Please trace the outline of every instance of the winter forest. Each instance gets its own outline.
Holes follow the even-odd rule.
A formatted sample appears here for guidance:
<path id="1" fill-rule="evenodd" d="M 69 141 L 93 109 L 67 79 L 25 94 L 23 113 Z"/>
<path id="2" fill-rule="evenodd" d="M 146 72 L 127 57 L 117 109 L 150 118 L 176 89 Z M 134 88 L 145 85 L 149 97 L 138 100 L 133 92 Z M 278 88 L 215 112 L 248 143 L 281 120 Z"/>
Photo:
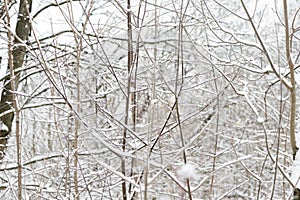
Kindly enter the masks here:
<path id="1" fill-rule="evenodd" d="M 300 144 L 299 104 L 300 64 L 300 4 L 297 0 L 92 0 L 0 0 L 0 55 L 1 61 L 0 82 L 0 199 L 34 200 L 79 199 L 162 200 L 201 200 L 300 199 Z"/>

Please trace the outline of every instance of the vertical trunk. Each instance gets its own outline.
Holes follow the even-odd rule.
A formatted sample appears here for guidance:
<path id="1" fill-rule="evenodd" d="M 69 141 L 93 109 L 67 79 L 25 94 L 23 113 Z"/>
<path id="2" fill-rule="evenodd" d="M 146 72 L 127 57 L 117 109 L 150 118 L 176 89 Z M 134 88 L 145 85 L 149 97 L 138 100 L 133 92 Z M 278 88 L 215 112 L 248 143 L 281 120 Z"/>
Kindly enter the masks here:
<path id="1" fill-rule="evenodd" d="M 155 0 L 154 17 L 155 22 L 154 31 L 154 38 L 155 44 L 154 42 L 153 62 L 154 66 L 153 68 L 152 75 L 151 80 L 152 78 L 151 85 L 151 99 L 156 99 L 156 83 L 155 85 L 156 78 L 155 73 L 156 75 L 157 61 L 157 49 L 158 29 L 158 21 L 157 4 L 157 0 Z M 151 151 L 151 146 L 148 146 L 148 150 L 146 163 L 144 169 L 144 200 L 147 200 L 148 184 L 149 163 L 150 159 Z M 151 134 L 153 130 L 154 116 L 155 105 L 151 103 L 150 99 L 149 119 L 149 128 L 147 142 L 149 145 L 151 142 Z"/>
<path id="2" fill-rule="evenodd" d="M 184 29 L 183 22 L 186 10 L 188 6 L 189 2 L 188 1 L 184 10 L 184 3 L 185 2 L 181 1 L 181 5 L 179 17 L 178 34 L 178 41 L 177 50 L 178 48 L 177 55 L 176 72 L 176 76 L 175 80 L 176 80 L 174 92 L 175 96 L 175 101 L 176 117 L 178 125 L 180 137 L 180 139 L 182 147 L 186 146 L 185 145 L 185 141 L 183 129 L 181 122 L 181 117 L 179 109 L 179 97 L 182 89 L 183 81 L 184 66 L 183 59 L 183 33 Z M 188 199 L 191 200 L 193 199 L 192 194 L 191 188 L 191 184 L 189 179 L 186 179 L 186 180 Z M 183 152 L 183 159 L 185 165 L 187 162 L 187 157 L 185 149 Z"/>
<path id="3" fill-rule="evenodd" d="M 5 79 L 4 84 L 4 88 L 1 95 L 0 108 L 0 113 L 3 115 L 0 117 L 2 130 L 0 130 L 0 159 L 3 159 L 8 137 L 11 131 L 13 119 L 14 117 L 14 113 L 8 111 L 15 109 L 13 103 L 13 97 L 12 90 L 17 90 L 19 81 L 20 72 L 14 74 L 14 78 L 11 73 L 10 76 Z M 14 40 L 14 45 L 12 48 L 12 67 L 11 65 L 12 71 L 22 67 L 26 51 L 26 47 L 20 42 L 27 40 L 29 36 L 30 32 L 30 22 L 29 15 L 31 10 L 32 0 L 20 0 L 18 16 L 18 19 L 16 27 L 16 36 Z M 11 81 L 15 82 L 14 83 L 14 88 L 12 88 Z M 7 18 L 9 16 L 7 10 Z"/>
<path id="4" fill-rule="evenodd" d="M 297 145 L 296 144 L 296 91 L 295 72 L 294 65 L 291 58 L 290 47 L 290 43 L 289 26 L 287 0 L 283 0 L 284 13 L 285 31 L 285 36 L 286 54 L 286 58 L 288 63 L 290 75 L 291 86 L 290 91 L 291 95 L 290 104 L 290 141 L 292 149 L 293 159 L 294 160 L 295 160 L 298 149 Z M 297 188 L 295 188 L 294 195 L 294 199 L 300 199 L 300 190 Z"/>
<path id="5" fill-rule="evenodd" d="M 77 108 L 76 106 L 77 114 L 81 112 L 80 106 L 81 96 L 81 81 L 80 76 L 81 54 L 83 42 L 83 40 L 82 36 L 84 33 L 86 29 L 86 27 L 89 21 L 93 6 L 93 3 L 91 2 L 89 7 L 86 13 L 86 18 L 84 22 L 83 24 L 82 22 L 82 29 L 81 33 L 82 35 L 78 35 L 79 34 L 74 31 L 73 33 L 76 44 L 76 67 L 75 72 L 77 80 L 76 87 L 76 94 Z M 74 181 L 75 195 L 75 199 L 78 200 L 80 199 L 79 185 L 78 174 L 79 164 L 78 149 L 79 147 L 78 142 L 80 127 L 80 121 L 77 117 L 75 123 L 75 132 L 73 145 L 74 153 Z M 75 24 L 74 21 L 74 15 L 73 11 L 72 4 L 70 4 L 69 11 L 71 18 L 72 23 Z"/>
<path id="6" fill-rule="evenodd" d="M 290 91 L 291 95 L 291 99 L 290 116 L 290 136 L 292 151 L 293 155 L 293 159 L 295 159 L 295 158 L 298 148 L 296 145 L 295 131 L 296 123 L 296 89 L 295 74 L 294 65 L 291 58 L 290 49 L 289 30 L 288 15 L 287 4 L 287 0 L 284 0 L 284 12 L 285 26 L 285 30 L 286 56 L 286 60 L 287 58 L 290 73 L 291 85 Z"/>
<path id="7" fill-rule="evenodd" d="M 136 98 L 132 95 L 131 97 L 131 86 L 132 88 L 131 81 L 132 67 L 133 59 L 133 55 L 132 36 L 131 15 L 131 4 L 130 0 L 127 0 L 127 24 L 128 44 L 128 64 L 127 62 L 128 72 L 127 91 L 127 96 L 125 112 L 126 112 L 125 117 L 125 125 L 127 126 L 129 122 L 129 113 L 130 101 L 135 100 L 132 98 Z M 127 131 L 126 126 L 124 129 L 122 143 L 122 150 L 126 152 L 126 143 Z M 127 199 L 126 185 L 126 181 L 124 179 L 122 183 L 122 188 L 123 200 Z M 125 158 L 122 158 L 121 165 L 121 169 L 122 173 L 124 176 L 126 175 Z M 132 117 L 135 118 L 135 108 L 132 112 Z"/>
<path id="8" fill-rule="evenodd" d="M 79 135 L 80 123 L 78 118 L 76 118 L 75 125 L 75 133 L 73 146 L 74 150 L 74 179 L 75 195 L 75 199 L 78 200 L 80 199 L 79 193 L 78 180 L 78 139 Z M 80 84 L 79 71 L 79 67 L 80 61 L 79 63 L 80 57 L 80 53 L 81 46 L 79 46 L 79 47 L 77 50 L 77 64 L 76 68 L 77 84 L 77 92 L 76 90 L 77 96 L 77 100 L 76 98 L 77 104 L 77 112 L 81 111 L 80 110 L 80 98 L 81 100 L 80 93 Z"/>
<path id="9" fill-rule="evenodd" d="M 8 3 L 9 2 L 5 1 L 5 6 L 7 21 L 7 25 L 9 28 L 8 35 L 8 66 L 10 74 L 9 79 L 6 79 L 4 89 L 2 93 L 1 104 L 0 109 L 1 113 L 9 110 L 13 107 L 16 117 L 16 128 L 15 133 L 16 131 L 17 165 L 18 183 L 17 196 L 18 200 L 22 200 L 22 171 L 21 148 L 21 135 L 20 122 L 21 118 L 18 103 L 18 98 L 15 92 L 17 89 L 19 81 L 19 73 L 15 73 L 15 69 L 16 69 L 22 66 L 24 59 L 25 52 L 26 50 L 24 45 L 15 45 L 21 41 L 15 40 L 13 45 L 13 35 L 10 31 L 10 18 L 8 10 Z M 28 39 L 29 29 L 29 9 L 28 9 L 31 5 L 28 7 L 27 2 L 23 1 L 20 1 L 18 20 L 16 30 L 17 37 L 18 35 L 22 41 Z M 11 130 L 14 115 L 12 111 L 11 113 L 2 116 L 1 118 L 2 127 L 5 127 L 5 135 L 1 135 L 0 144 L 1 142 L 1 158 L 3 158 L 8 135 Z M 0 134 L 4 133 L 2 130 Z"/>
<path id="10" fill-rule="evenodd" d="M 80 122 L 78 118 L 75 118 L 75 128 L 74 139 L 72 143 L 72 148 L 74 152 L 74 162 L 73 179 L 75 196 L 75 200 L 80 200 L 79 188 L 78 177 L 78 164 L 79 160 L 78 155 L 78 141 L 80 125 Z M 80 93 L 81 88 L 80 81 L 80 63 L 82 44 L 82 38 L 74 31 L 73 31 L 75 43 L 76 43 L 76 62 L 75 75 L 77 80 L 76 85 L 76 93 L 75 97 L 77 104 L 76 109 L 77 113 L 80 113 L 80 102 L 81 98 Z M 67 5 L 68 5 L 68 10 L 70 17 L 70 21 L 73 25 L 75 24 L 74 19 L 74 14 L 72 4 L 70 1 Z M 84 31 L 84 26 L 83 28 L 83 33 Z"/>

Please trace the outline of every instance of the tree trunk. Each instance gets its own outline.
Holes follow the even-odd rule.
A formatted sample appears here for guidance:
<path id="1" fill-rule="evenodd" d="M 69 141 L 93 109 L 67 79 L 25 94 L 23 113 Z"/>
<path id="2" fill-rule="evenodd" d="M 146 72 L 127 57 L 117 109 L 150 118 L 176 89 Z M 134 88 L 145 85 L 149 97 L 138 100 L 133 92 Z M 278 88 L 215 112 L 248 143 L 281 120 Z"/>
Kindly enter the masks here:
<path id="1" fill-rule="evenodd" d="M 15 70 L 22 67 L 26 51 L 26 47 L 25 45 L 28 39 L 30 32 L 30 20 L 29 15 L 31 10 L 32 0 L 20 0 L 18 18 L 15 32 L 14 45 L 12 50 L 13 60 L 13 69 Z M 8 76 L 4 81 L 4 86 L 3 90 L 1 94 L 0 109 L 1 120 L 0 141 L 0 159 L 3 159 L 8 137 L 10 132 L 11 132 L 12 124 L 14 116 L 13 99 L 12 90 L 10 82 L 12 77 Z M 15 88 L 17 90 L 20 76 L 20 72 L 15 72 Z"/>

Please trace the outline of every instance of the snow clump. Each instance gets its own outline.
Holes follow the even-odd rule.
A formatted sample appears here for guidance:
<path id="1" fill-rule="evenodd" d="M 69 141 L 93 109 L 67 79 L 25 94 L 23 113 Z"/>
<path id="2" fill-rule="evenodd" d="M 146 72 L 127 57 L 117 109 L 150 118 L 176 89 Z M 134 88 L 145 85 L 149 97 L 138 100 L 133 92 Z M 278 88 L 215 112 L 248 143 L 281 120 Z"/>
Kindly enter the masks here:
<path id="1" fill-rule="evenodd" d="M 259 123 L 263 123 L 265 121 L 264 118 L 259 116 L 257 119 L 258 124 Z"/>
<path id="2" fill-rule="evenodd" d="M 198 180 L 198 174 L 197 174 L 195 166 L 191 164 L 187 163 L 188 164 L 185 164 L 178 168 L 176 172 L 179 179 L 185 180 L 187 179 Z"/>

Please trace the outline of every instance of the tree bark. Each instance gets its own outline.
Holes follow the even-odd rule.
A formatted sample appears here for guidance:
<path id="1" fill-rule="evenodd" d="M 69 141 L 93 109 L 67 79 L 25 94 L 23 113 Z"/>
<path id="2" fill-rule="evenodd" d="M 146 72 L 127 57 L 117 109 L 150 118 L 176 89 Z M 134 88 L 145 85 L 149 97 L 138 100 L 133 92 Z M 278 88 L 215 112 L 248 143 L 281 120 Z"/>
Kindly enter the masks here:
<path id="1" fill-rule="evenodd" d="M 16 26 L 14 42 L 12 50 L 13 62 L 13 69 L 15 70 L 19 68 L 23 65 L 26 52 L 26 43 L 30 34 L 31 27 L 30 24 L 30 20 L 29 15 L 31 10 L 32 0 L 20 0 L 18 15 L 17 24 Z M 13 97 L 12 93 L 13 93 L 10 81 L 14 78 L 15 84 L 15 88 L 17 90 L 20 76 L 20 72 L 17 72 L 13 78 L 10 74 L 4 81 L 4 86 L 3 90 L 1 94 L 0 109 L 0 114 L 2 115 L 0 118 L 1 122 L 0 139 L 0 160 L 3 159 L 8 137 L 11 131 L 14 114 Z M 9 48 L 8 51 L 12 51 Z"/>

